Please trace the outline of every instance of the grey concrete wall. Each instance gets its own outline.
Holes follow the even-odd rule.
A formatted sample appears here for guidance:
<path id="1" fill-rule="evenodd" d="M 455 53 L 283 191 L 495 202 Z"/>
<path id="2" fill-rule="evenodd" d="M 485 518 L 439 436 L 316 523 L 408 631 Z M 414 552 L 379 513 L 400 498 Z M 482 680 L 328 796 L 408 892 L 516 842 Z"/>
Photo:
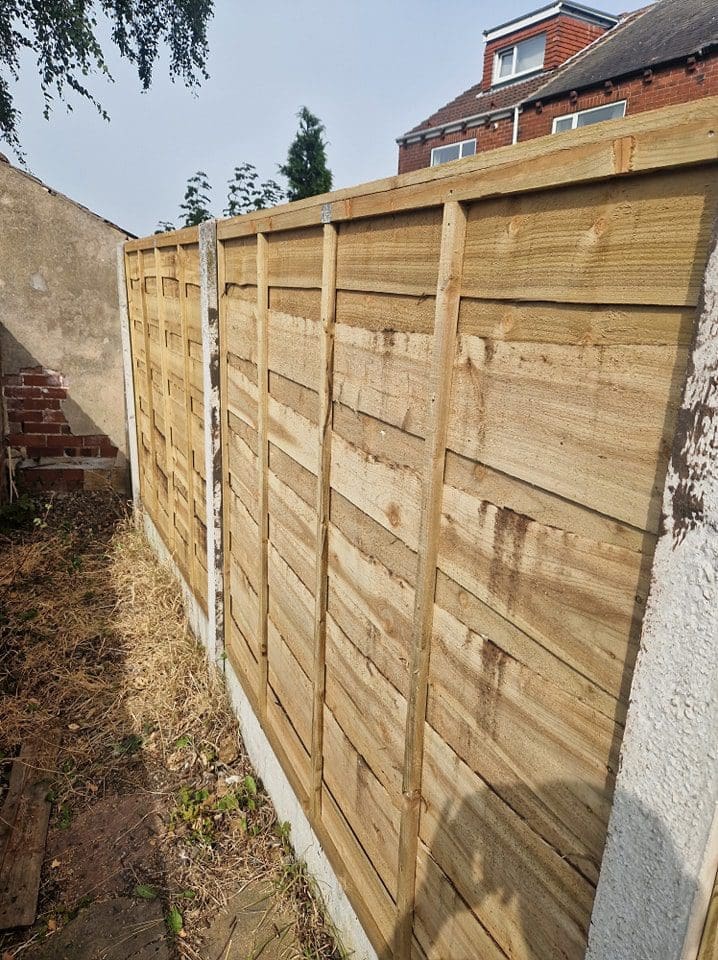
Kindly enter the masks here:
<path id="1" fill-rule="evenodd" d="M 121 338 L 117 286 L 116 247 L 126 233 L 4 161 L 0 163 L 0 360 L 4 375 L 39 364 L 68 378 L 68 398 L 61 403 L 73 434 L 106 434 L 119 451 L 118 462 L 126 462 L 127 451 Z"/>

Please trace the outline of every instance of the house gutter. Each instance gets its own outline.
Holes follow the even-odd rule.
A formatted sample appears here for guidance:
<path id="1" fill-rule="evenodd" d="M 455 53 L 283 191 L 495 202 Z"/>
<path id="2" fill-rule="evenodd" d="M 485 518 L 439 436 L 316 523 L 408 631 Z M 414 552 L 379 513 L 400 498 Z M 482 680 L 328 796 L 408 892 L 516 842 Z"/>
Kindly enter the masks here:
<path id="1" fill-rule="evenodd" d="M 406 134 L 395 139 L 399 145 L 420 142 L 448 133 L 457 132 L 480 125 L 485 122 L 510 118 L 515 108 L 508 108 L 497 112 L 488 112 L 475 115 L 445 124 Z"/>

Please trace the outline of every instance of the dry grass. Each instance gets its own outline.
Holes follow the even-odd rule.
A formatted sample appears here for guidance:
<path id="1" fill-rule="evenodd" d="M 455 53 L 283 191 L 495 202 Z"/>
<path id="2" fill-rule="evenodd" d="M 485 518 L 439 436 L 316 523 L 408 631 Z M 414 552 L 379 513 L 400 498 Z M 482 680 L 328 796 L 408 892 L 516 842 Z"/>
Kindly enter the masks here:
<path id="1" fill-rule="evenodd" d="M 257 878 L 272 880 L 292 913 L 300 947 L 286 957 L 329 958 L 339 955 L 301 867 L 293 861 L 286 834 L 252 772 L 219 675 L 210 673 L 204 653 L 187 630 L 180 592 L 171 574 L 157 562 L 138 527 L 122 513 L 121 502 L 85 495 L 34 508 L 39 521 L 31 530 L 0 534 L 0 591 L 4 602 L 0 626 L 0 751 L 11 756 L 31 731 L 62 729 L 63 745 L 54 781 L 55 823 L 68 826 L 81 811 L 104 797 L 144 790 L 164 819 L 162 894 L 168 909 L 178 905 L 184 917 L 183 938 L 178 941 L 181 955 L 200 958 L 199 934 L 220 905 L 245 884 Z M 41 896 L 41 910 L 52 912 L 61 894 L 47 878 Z"/>

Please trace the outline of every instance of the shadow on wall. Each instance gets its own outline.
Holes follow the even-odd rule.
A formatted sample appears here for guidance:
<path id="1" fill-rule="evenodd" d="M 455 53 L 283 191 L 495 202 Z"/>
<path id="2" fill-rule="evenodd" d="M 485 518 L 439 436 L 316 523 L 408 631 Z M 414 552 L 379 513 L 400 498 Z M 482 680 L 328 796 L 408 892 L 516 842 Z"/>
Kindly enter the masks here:
<path id="1" fill-rule="evenodd" d="M 3 361 L 1 383 L 4 411 L 3 434 L 3 450 L 7 458 L 11 494 L 48 490 L 63 492 L 109 488 L 124 492 L 129 489 L 128 465 L 125 457 L 71 396 L 71 385 L 61 371 L 49 370 L 38 361 L 3 327 L 0 332 L 5 343 L 9 345 L 4 354 L 13 356 L 16 368 L 10 369 Z M 83 433 L 73 432 L 71 424 L 82 425 Z"/>
<path id="2" fill-rule="evenodd" d="M 562 960 L 584 960 L 594 889 L 590 876 L 596 877 L 598 865 L 582 861 L 582 845 L 577 841 L 575 850 L 564 844 L 560 850 L 537 836 L 528 818 L 509 834 L 506 816 L 496 816 L 503 799 L 513 810 L 526 809 L 528 788 L 514 785 L 493 790 L 488 787 L 472 795 L 448 801 L 431 819 L 437 824 L 419 858 L 413 932 L 427 960 Z M 632 822 L 638 825 L 633 841 L 637 850 L 653 850 L 658 874 L 693 900 L 697 889 L 667 831 L 654 814 L 635 798 L 622 796 L 623 805 L 633 811 Z M 666 956 L 666 928 L 680 932 L 683 919 L 677 907 L 676 916 L 668 918 L 656 916 L 657 904 L 666 903 L 660 895 L 655 902 L 650 891 L 626 889 L 626 901 L 632 901 L 626 916 L 640 915 L 646 918 L 639 935 L 644 949 L 633 960 L 655 960 Z M 551 782 L 541 787 L 541 794 L 581 794 L 581 783 Z M 636 895 L 646 902 L 636 905 Z M 617 929 L 624 922 L 616 916 Z M 389 960 L 391 951 L 380 959 Z"/>

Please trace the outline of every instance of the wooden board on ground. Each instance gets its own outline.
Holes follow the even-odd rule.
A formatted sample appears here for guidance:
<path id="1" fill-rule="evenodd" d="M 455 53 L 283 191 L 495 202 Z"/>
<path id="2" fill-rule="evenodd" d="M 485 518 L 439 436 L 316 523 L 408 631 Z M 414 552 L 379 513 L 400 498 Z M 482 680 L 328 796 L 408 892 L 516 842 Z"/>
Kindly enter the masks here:
<path id="1" fill-rule="evenodd" d="M 58 735 L 52 735 L 48 738 L 39 736 L 27 742 L 13 765 L 8 792 L 0 817 L 0 929 L 29 926 L 34 922 L 51 805 L 48 796 L 48 781 L 55 764 L 59 743 Z"/>

